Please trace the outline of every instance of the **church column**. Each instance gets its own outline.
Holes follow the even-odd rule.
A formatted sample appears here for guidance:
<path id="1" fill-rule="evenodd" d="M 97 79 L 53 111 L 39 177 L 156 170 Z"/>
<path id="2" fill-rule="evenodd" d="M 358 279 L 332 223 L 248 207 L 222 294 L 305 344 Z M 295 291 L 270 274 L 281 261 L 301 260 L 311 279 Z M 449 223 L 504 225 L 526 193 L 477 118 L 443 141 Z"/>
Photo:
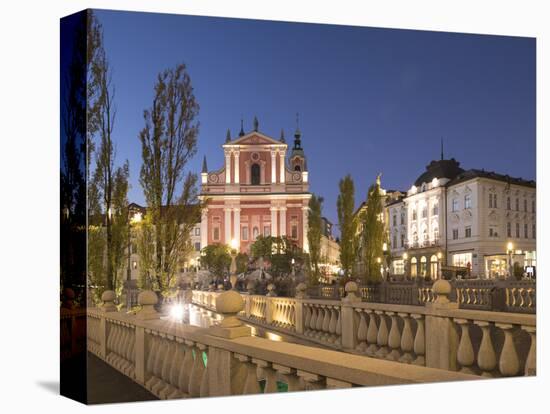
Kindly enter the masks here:
<path id="1" fill-rule="evenodd" d="M 201 236 L 201 249 L 207 246 L 208 242 L 208 209 L 204 208 L 201 213 L 201 224 L 200 228 Z"/>
<path id="2" fill-rule="evenodd" d="M 307 206 L 303 206 L 302 208 L 302 212 L 303 216 L 302 218 L 303 224 L 302 222 L 303 232 L 303 248 L 304 252 L 308 253 L 309 251 L 309 247 L 307 235 L 308 229 L 308 219 L 309 207 Z"/>
<path id="3" fill-rule="evenodd" d="M 271 212 L 271 236 L 276 237 L 278 236 L 277 225 L 277 207 L 272 207 L 270 208 Z"/>
<path id="4" fill-rule="evenodd" d="M 275 151 L 271 151 L 271 183 L 274 184 L 276 183 L 276 153 Z"/>
<path id="5" fill-rule="evenodd" d="M 285 183 L 285 156 L 284 152 L 280 152 L 280 183 Z"/>
<path id="6" fill-rule="evenodd" d="M 224 220 L 224 225 L 225 243 L 229 245 L 230 244 L 231 236 L 231 208 L 225 206 L 224 211 L 225 215 Z"/>
<path id="7" fill-rule="evenodd" d="M 279 211 L 280 211 L 280 221 L 279 219 L 280 227 L 280 236 L 286 236 L 286 212 L 287 208 L 285 207 L 281 207 Z"/>
<path id="8" fill-rule="evenodd" d="M 226 150 L 225 153 L 225 175 L 226 181 L 225 179 L 226 184 L 230 184 L 231 180 L 231 155 L 230 151 Z"/>
<path id="9" fill-rule="evenodd" d="M 240 213 L 241 209 L 239 208 L 235 208 L 233 209 L 234 215 L 234 237 L 237 243 L 237 250 L 240 246 L 241 237 L 240 226 Z"/>
<path id="10" fill-rule="evenodd" d="M 237 185 L 239 182 L 239 168 L 240 170 L 239 155 L 240 157 L 239 151 L 235 151 L 237 152 L 234 152 L 234 181 Z"/>

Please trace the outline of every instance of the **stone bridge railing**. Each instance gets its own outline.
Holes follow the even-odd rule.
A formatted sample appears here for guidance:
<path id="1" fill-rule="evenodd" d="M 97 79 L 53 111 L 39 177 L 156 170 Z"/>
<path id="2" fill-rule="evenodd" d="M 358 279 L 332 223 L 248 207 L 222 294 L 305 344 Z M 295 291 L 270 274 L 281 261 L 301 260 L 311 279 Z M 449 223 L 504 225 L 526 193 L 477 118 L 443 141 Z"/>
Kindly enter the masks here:
<path id="1" fill-rule="evenodd" d="M 453 280 L 449 281 L 452 287 L 449 298 L 458 303 L 459 308 L 464 309 L 482 310 L 519 313 L 536 313 L 536 285 L 535 281 L 497 280 L 481 280 Z M 402 281 L 400 282 L 386 282 L 376 285 L 359 287 L 359 292 L 363 301 L 370 302 L 406 305 L 422 305 L 435 300 L 431 282 L 416 283 L 411 281 Z M 345 296 L 344 288 L 334 285 L 321 285 L 309 288 L 307 292 L 310 297 L 339 300 Z"/>
<path id="2" fill-rule="evenodd" d="M 104 305 L 100 308 L 90 308 L 87 312 L 88 350 L 162 399 L 265 393 L 283 390 L 293 391 L 377 385 L 475 379 L 472 375 L 436 369 L 408 366 L 394 362 L 284 342 L 277 342 L 251 336 L 251 329 L 243 325 L 236 316 L 245 306 L 239 294 L 234 291 L 207 294 L 195 291 L 195 299 L 205 306 L 212 306 L 210 300 L 215 300 L 215 311 L 223 315 L 223 320 L 217 325 L 207 328 L 200 328 L 160 318 L 154 309 L 157 299 L 153 292 L 145 291 L 139 295 L 141 310 L 135 315 L 116 311 L 112 304 L 114 297 L 107 292 L 103 295 Z M 302 317 L 298 313 L 302 307 L 293 308 L 294 302 L 288 299 L 269 299 L 269 323 L 290 331 Z M 252 301 L 248 300 L 246 314 L 250 315 Z M 262 312 L 262 303 L 256 302 L 257 314 Z"/>
<path id="3" fill-rule="evenodd" d="M 242 320 L 317 343 L 326 347 L 360 355 L 398 362 L 492 377 L 503 376 L 534 375 L 536 370 L 536 316 L 531 314 L 465 309 L 459 309 L 458 303 L 449 301 L 451 287 L 448 281 L 438 281 L 431 290 L 432 300 L 421 306 L 363 302 L 359 296 L 360 290 L 353 281 L 346 286 L 347 296 L 341 300 L 304 298 L 304 287 L 298 298 L 282 298 L 242 294 L 246 309 L 240 314 Z M 193 291 L 193 303 L 214 310 L 218 292 Z"/>

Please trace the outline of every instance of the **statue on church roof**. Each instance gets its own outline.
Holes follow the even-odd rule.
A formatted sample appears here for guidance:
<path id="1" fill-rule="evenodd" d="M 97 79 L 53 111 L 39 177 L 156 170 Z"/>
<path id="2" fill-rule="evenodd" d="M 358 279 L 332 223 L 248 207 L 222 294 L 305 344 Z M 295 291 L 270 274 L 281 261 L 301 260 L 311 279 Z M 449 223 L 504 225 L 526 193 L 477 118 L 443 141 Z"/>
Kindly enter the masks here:
<path id="1" fill-rule="evenodd" d="M 254 131 L 258 132 L 259 126 L 259 122 L 256 116 L 255 116 L 253 121 L 253 125 Z"/>

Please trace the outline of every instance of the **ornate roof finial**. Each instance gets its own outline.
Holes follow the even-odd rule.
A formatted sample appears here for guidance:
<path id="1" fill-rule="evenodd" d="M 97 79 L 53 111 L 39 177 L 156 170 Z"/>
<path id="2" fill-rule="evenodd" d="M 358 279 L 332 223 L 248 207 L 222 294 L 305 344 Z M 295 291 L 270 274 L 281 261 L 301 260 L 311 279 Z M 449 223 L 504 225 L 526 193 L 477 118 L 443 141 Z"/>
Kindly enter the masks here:
<path id="1" fill-rule="evenodd" d="M 241 115 L 241 128 L 239 134 L 239 136 L 244 136 L 245 134 L 243 124 L 243 118 Z"/>
<path id="2" fill-rule="evenodd" d="M 280 142 L 285 143 L 286 143 L 286 141 L 284 135 L 284 129 L 281 129 L 280 140 Z"/>
<path id="3" fill-rule="evenodd" d="M 202 169 L 202 173 L 206 173 L 208 172 L 207 165 L 206 157 L 204 154 L 203 158 Z"/>
<path id="4" fill-rule="evenodd" d="M 258 132 L 259 124 L 258 120 L 256 116 L 254 116 L 253 125 L 254 131 Z"/>
<path id="5" fill-rule="evenodd" d="M 230 129 L 227 129 L 226 138 L 225 142 L 228 143 L 231 141 L 231 136 Z"/>
<path id="6" fill-rule="evenodd" d="M 381 185 L 381 177 L 382 173 L 381 172 L 379 173 L 378 174 L 376 178 L 376 184 L 379 188 Z"/>

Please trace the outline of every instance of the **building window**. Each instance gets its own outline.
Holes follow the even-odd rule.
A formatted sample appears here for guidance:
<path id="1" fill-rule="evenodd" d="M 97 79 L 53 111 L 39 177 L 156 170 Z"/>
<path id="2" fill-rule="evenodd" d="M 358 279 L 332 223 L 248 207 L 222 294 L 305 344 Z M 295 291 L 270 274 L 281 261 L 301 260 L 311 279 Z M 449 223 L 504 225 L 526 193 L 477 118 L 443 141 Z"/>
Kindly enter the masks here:
<path id="1" fill-rule="evenodd" d="M 424 206 L 422 209 L 422 218 L 427 218 L 427 210 L 428 212 L 427 206 Z"/>
<path id="2" fill-rule="evenodd" d="M 489 208 L 493 208 L 493 195 L 491 192 L 489 195 Z"/>
<path id="3" fill-rule="evenodd" d="M 507 237 L 512 237 L 512 231 L 511 224 L 509 221 L 507 224 Z"/>
<path id="4" fill-rule="evenodd" d="M 301 166 L 298 164 L 296 164 L 294 168 L 294 171 L 299 171 L 297 172 L 301 171 Z"/>
<path id="5" fill-rule="evenodd" d="M 412 213 L 412 219 L 413 221 L 417 219 L 417 212 L 415 208 Z"/>
<path id="6" fill-rule="evenodd" d="M 253 163 L 251 167 L 251 184 L 254 185 L 259 185 L 260 183 L 260 165 L 256 163 Z"/>
<path id="7" fill-rule="evenodd" d="M 452 236 L 453 240 L 457 240 L 458 238 L 458 229 L 453 229 L 452 232 Z"/>
<path id="8" fill-rule="evenodd" d="M 402 226 L 405 222 L 405 216 L 404 212 L 401 213 L 401 218 L 400 223 Z"/>
<path id="9" fill-rule="evenodd" d="M 532 238 L 535 239 L 536 237 L 536 224 L 533 224 L 532 227 Z"/>
<path id="10" fill-rule="evenodd" d="M 195 230 L 195 236 L 200 236 L 200 227 L 196 227 Z"/>
<path id="11" fill-rule="evenodd" d="M 527 206 L 527 199 L 524 199 L 524 211 L 526 212 L 528 211 Z"/>
<path id="12" fill-rule="evenodd" d="M 507 210 L 510 210 L 511 208 L 511 202 L 510 197 L 507 197 Z"/>
<path id="13" fill-rule="evenodd" d="M 469 195 L 465 195 L 464 200 L 464 208 L 467 209 L 471 209 L 471 195 L 467 194 Z"/>
<path id="14" fill-rule="evenodd" d="M 403 234 L 401 234 L 400 241 L 400 247 L 403 248 L 404 246 L 405 239 L 405 235 Z"/>
<path id="15" fill-rule="evenodd" d="M 254 240 L 256 240 L 257 239 L 259 235 L 259 231 L 258 227 L 254 227 L 253 230 L 253 235 L 252 233 L 253 239 Z"/>
<path id="16" fill-rule="evenodd" d="M 452 262 L 453 266 L 462 267 L 467 267 L 471 266 L 472 258 L 472 253 L 461 253 L 457 254 L 453 254 Z"/>
<path id="17" fill-rule="evenodd" d="M 497 228 L 496 226 L 490 226 L 489 229 L 489 237 L 498 237 Z"/>
<path id="18" fill-rule="evenodd" d="M 493 194 L 493 208 L 498 208 L 497 201 L 497 194 Z"/>
<path id="19" fill-rule="evenodd" d="M 132 261 L 132 267 L 134 270 L 137 269 L 138 265 L 137 266 L 137 261 Z"/>
<path id="20" fill-rule="evenodd" d="M 196 242 L 194 245 L 195 247 L 195 251 L 199 252 L 201 249 L 200 242 Z"/>
<path id="21" fill-rule="evenodd" d="M 427 268 L 427 258 L 424 256 L 422 256 L 420 262 L 420 274 L 423 278 L 424 277 L 426 276 Z"/>
<path id="22" fill-rule="evenodd" d="M 437 277 L 438 269 L 438 259 L 436 255 L 432 255 L 430 259 L 430 275 L 432 279 L 435 279 Z"/>
<path id="23" fill-rule="evenodd" d="M 293 223 L 291 225 L 291 238 L 294 239 L 298 239 L 298 228 L 297 224 Z"/>
<path id="24" fill-rule="evenodd" d="M 433 235 L 435 240 L 437 241 L 439 238 L 439 231 L 438 226 L 435 226 L 433 230 Z"/>
<path id="25" fill-rule="evenodd" d="M 390 247 L 395 248 L 397 247 L 397 236 L 398 235 L 394 234 L 392 240 L 392 246 Z"/>
<path id="26" fill-rule="evenodd" d="M 392 218 L 393 226 L 395 227 L 397 224 L 397 216 L 394 214 Z"/>
<path id="27" fill-rule="evenodd" d="M 270 226 L 264 226 L 264 230 L 263 233 L 264 237 L 266 237 L 270 236 Z"/>
<path id="28" fill-rule="evenodd" d="M 214 227 L 213 230 L 213 240 L 215 241 L 219 241 L 220 239 L 220 228 L 218 227 Z"/>
<path id="29" fill-rule="evenodd" d="M 438 202 L 434 203 L 432 210 L 432 215 L 438 215 L 438 203 L 436 203 Z"/>
<path id="30" fill-rule="evenodd" d="M 518 223 L 516 223 L 516 229 L 515 234 L 516 232 L 516 238 L 519 238 L 520 236 L 520 224 Z"/>
<path id="31" fill-rule="evenodd" d="M 248 239 L 248 228 L 247 226 L 243 226 L 242 229 L 242 233 L 241 238 L 243 241 L 247 241 Z"/>
<path id="32" fill-rule="evenodd" d="M 516 198 L 515 203 L 515 210 L 518 211 L 519 211 L 519 198 Z"/>
<path id="33" fill-rule="evenodd" d="M 416 257 L 413 257 L 411 260 L 411 270 L 410 268 L 411 277 L 416 277 L 417 275 L 417 261 Z"/>
<path id="34" fill-rule="evenodd" d="M 454 198 L 452 200 L 452 212 L 454 212 L 458 211 L 458 199 Z"/>
<path id="35" fill-rule="evenodd" d="M 470 238 L 471 236 L 471 226 L 467 226 L 466 228 L 465 226 L 465 236 L 466 238 Z"/>
<path id="36" fill-rule="evenodd" d="M 526 222 L 524 225 L 524 238 L 528 238 L 528 225 Z"/>
<path id="37" fill-rule="evenodd" d="M 404 263 L 402 259 L 397 259 L 392 262 L 393 268 L 393 274 L 402 275 L 404 274 Z"/>

